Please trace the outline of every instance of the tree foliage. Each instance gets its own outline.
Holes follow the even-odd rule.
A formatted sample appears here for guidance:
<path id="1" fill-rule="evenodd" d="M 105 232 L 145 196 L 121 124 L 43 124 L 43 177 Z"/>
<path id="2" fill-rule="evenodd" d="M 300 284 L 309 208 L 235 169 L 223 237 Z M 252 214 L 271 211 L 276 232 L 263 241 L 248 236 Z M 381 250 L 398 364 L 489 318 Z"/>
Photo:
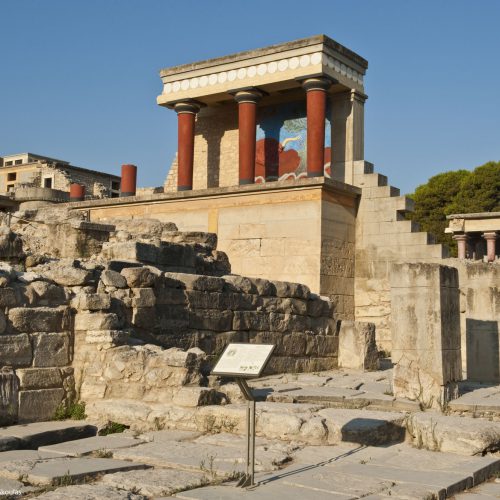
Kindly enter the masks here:
<path id="1" fill-rule="evenodd" d="M 500 211 L 500 162 L 489 162 L 472 171 L 460 170 L 447 172 L 431 177 L 427 183 L 417 187 L 414 193 L 409 195 L 415 202 L 415 211 L 408 217 L 419 223 L 422 231 L 427 231 L 435 235 L 437 242 L 446 244 L 450 247 L 452 254 L 456 254 L 456 245 L 449 234 L 443 233 L 448 224 L 446 216 L 455 213 L 471 213 L 495 211 Z"/>

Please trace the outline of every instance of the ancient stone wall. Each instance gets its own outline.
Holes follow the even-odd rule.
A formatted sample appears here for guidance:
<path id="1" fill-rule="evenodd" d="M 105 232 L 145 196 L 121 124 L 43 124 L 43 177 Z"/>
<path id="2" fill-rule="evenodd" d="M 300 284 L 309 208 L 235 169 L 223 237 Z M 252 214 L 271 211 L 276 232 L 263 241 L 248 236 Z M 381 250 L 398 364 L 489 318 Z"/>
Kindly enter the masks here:
<path id="1" fill-rule="evenodd" d="M 487 383 L 500 383 L 500 263 L 486 263 L 478 261 L 464 261 L 457 259 L 446 259 L 446 264 L 455 266 L 459 272 L 462 364 L 465 379 Z"/>

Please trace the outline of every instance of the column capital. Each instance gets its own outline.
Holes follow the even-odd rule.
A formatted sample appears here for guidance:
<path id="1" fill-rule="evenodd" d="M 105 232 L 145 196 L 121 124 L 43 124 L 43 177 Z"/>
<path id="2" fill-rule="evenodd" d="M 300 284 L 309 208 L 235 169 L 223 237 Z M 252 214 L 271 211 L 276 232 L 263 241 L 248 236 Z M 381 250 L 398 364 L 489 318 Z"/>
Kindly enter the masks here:
<path id="1" fill-rule="evenodd" d="M 463 234 L 455 234 L 451 237 L 455 240 L 458 241 L 466 241 L 470 238 L 469 237 L 466 233 L 461 233 Z"/>
<path id="2" fill-rule="evenodd" d="M 329 89 L 332 84 L 332 80 L 327 77 L 321 76 L 314 76 L 316 77 L 311 77 L 301 80 L 301 84 L 304 89 L 307 92 L 314 90 L 324 91 L 325 93 Z"/>
<path id="3" fill-rule="evenodd" d="M 357 101 L 363 104 L 368 98 L 369 97 L 365 94 L 355 89 L 352 89 L 350 95 L 350 99 L 353 103 L 353 101 Z"/>
<path id="4" fill-rule="evenodd" d="M 173 104 L 173 107 L 177 114 L 181 114 L 185 113 L 192 114 L 196 115 L 200 110 L 203 104 L 197 101 L 191 100 L 187 100 L 185 101 L 181 101 Z"/>
<path id="5" fill-rule="evenodd" d="M 244 88 L 246 89 L 237 90 L 230 92 L 234 97 L 235 101 L 239 104 L 244 103 L 248 103 L 257 104 L 261 100 L 264 95 L 264 92 L 256 88 Z"/>
<path id="6" fill-rule="evenodd" d="M 483 233 L 483 238 L 486 240 L 496 240 L 498 237 L 499 236 L 497 232 L 495 231 L 488 231 Z"/>

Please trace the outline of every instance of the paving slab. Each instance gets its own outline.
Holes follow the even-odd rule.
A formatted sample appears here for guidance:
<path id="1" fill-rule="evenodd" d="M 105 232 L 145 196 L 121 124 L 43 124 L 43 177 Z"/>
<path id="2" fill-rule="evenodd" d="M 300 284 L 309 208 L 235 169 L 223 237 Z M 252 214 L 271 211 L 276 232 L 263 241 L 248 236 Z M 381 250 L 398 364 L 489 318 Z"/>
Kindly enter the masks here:
<path id="1" fill-rule="evenodd" d="M 179 430 L 163 430 L 159 431 L 153 431 L 142 433 L 137 437 L 147 442 L 155 441 L 156 442 L 163 442 L 176 441 L 180 442 L 185 441 L 191 441 L 201 436 L 203 434 L 200 432 L 187 431 Z"/>
<path id="2" fill-rule="evenodd" d="M 37 485 L 55 485 L 60 484 L 65 481 L 75 482 L 102 474 L 121 471 L 147 468 L 147 464 L 127 462 L 119 460 L 100 458 L 55 458 L 53 459 L 43 460 L 34 462 L 28 471 L 24 471 L 23 476 L 27 482 Z"/>
<path id="3" fill-rule="evenodd" d="M 113 456 L 118 459 L 138 461 L 154 466 L 180 469 L 190 471 L 209 471 L 209 473 L 223 477 L 243 471 L 245 466 L 245 455 L 246 451 L 244 445 L 240 448 L 193 442 L 153 442 L 144 444 L 131 448 L 117 450 Z M 256 446 L 256 470 L 264 471 L 274 470 L 289 460 L 289 452 L 285 444 L 279 447 L 277 443 L 275 447 L 260 445 Z"/>
<path id="4" fill-rule="evenodd" d="M 9 451 L 0 452 L 0 464 L 3 462 L 8 462 L 28 460 L 34 461 L 50 457 L 50 455 L 44 453 L 37 450 L 11 450 Z"/>
<path id="5" fill-rule="evenodd" d="M 210 482 L 210 478 L 205 474 L 201 472 L 189 472 L 184 470 L 155 468 L 156 469 L 140 470 L 108 474 L 103 477 L 101 483 L 121 489 L 132 490 L 149 497 L 168 496 L 180 491 L 191 489 L 206 485 Z"/>
<path id="6" fill-rule="evenodd" d="M 146 442 L 144 439 L 136 438 L 131 435 L 124 435 L 120 434 L 116 435 L 112 434 L 107 436 L 96 436 L 77 440 L 67 441 L 62 443 L 40 447 L 38 450 L 48 456 L 66 456 L 77 457 L 87 455 L 94 452 L 103 451 L 103 452 L 116 450 L 116 449 L 135 446 Z"/>
<path id="7" fill-rule="evenodd" d="M 116 489 L 110 486 L 97 483 L 98 484 L 93 484 L 75 485 L 57 488 L 56 490 L 44 493 L 36 497 L 39 500 L 147 500 L 147 497 L 143 495 Z"/>
<path id="8" fill-rule="evenodd" d="M 475 488 L 457 495 L 456 498 L 458 500 L 466 500 L 485 499 L 500 498 L 500 480 L 498 478 L 492 481 L 484 483 Z"/>
<path id="9" fill-rule="evenodd" d="M 189 500 L 232 500 L 239 498 L 262 500 L 275 500 L 279 499 L 296 500 L 353 500 L 352 496 L 331 493 L 317 489 L 313 489 L 290 486 L 280 483 L 271 483 L 264 486 L 259 486 L 254 489 L 241 489 L 232 484 L 220 486 L 201 488 L 175 494 L 174 498 Z"/>
<path id="10" fill-rule="evenodd" d="M 87 422 L 83 421 L 67 420 L 69 421 L 59 421 L 39 422 L 20 425 L 16 425 L 0 428 L 0 438 L 9 437 L 19 440 L 19 444 L 18 448 L 29 449 L 36 449 L 41 446 L 59 443 L 65 441 L 88 437 L 95 436 L 97 432 L 97 427 Z"/>

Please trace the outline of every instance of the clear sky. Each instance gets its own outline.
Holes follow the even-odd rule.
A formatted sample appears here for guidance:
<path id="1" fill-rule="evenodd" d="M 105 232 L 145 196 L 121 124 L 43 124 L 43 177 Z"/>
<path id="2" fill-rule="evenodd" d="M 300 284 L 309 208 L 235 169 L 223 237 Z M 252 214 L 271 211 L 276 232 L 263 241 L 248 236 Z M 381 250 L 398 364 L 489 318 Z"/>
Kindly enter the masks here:
<path id="1" fill-rule="evenodd" d="M 0 0 L 0 155 L 28 151 L 67 160 L 76 165 L 119 174 L 121 163 L 136 163 L 139 167 L 139 186 L 162 185 L 176 149 L 176 113 L 157 106 L 155 100 L 162 88 L 158 73 L 161 68 L 324 33 L 368 59 L 369 67 L 364 85 L 369 98 L 366 104 L 365 158 L 375 164 L 376 170 L 389 176 L 390 182 L 408 193 L 436 173 L 452 169 L 472 168 L 490 160 L 500 160 L 500 0 L 369 0 L 279 1 L 197 0 Z"/>

